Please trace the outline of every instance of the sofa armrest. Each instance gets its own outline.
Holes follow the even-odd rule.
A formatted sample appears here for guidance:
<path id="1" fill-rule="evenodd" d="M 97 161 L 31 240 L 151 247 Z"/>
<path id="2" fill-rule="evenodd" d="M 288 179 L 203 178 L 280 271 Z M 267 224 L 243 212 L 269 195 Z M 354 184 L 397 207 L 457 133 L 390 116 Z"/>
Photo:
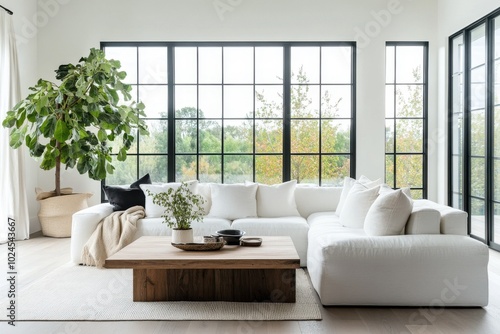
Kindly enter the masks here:
<path id="1" fill-rule="evenodd" d="M 405 227 L 405 234 L 409 235 L 416 234 L 440 234 L 440 223 L 441 215 L 439 211 L 435 209 L 424 207 L 414 207 Z"/>
<path id="2" fill-rule="evenodd" d="M 77 264 L 81 263 L 81 256 L 83 248 L 85 244 L 91 236 L 100 221 L 111 214 L 113 211 L 112 205 L 108 203 L 102 203 L 79 211 L 72 215 L 71 250 L 71 261 Z"/>
<path id="3" fill-rule="evenodd" d="M 433 209 L 438 210 L 441 216 L 440 223 L 440 230 L 441 234 L 463 235 L 467 235 L 467 219 L 468 215 L 467 212 L 448 206 L 442 205 L 429 200 L 414 200 L 414 208 L 420 208 L 424 207 Z"/>

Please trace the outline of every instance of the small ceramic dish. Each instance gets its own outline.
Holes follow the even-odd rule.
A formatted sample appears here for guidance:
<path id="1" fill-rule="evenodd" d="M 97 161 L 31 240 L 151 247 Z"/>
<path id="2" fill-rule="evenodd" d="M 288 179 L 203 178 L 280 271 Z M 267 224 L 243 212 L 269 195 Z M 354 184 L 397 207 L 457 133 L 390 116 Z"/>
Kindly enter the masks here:
<path id="1" fill-rule="evenodd" d="M 261 246 L 262 242 L 262 238 L 250 237 L 240 238 L 240 244 L 241 246 L 256 247 Z"/>

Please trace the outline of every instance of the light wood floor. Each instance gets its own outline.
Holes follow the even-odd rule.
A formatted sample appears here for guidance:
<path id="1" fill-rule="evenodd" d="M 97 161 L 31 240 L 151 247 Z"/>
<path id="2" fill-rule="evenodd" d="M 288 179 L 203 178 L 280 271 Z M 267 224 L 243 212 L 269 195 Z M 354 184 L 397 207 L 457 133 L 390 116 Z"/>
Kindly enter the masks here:
<path id="1" fill-rule="evenodd" d="M 193 333 L 197 334 L 230 333 L 252 334 L 257 333 L 284 333 L 288 334 L 299 333 L 412 333 L 430 333 L 434 334 L 449 333 L 476 333 L 495 334 L 500 333 L 500 253 L 490 250 L 489 276 L 490 284 L 490 304 L 484 308 L 469 308 L 434 309 L 424 308 L 322 307 L 323 321 L 255 321 L 158 321 L 112 322 L 16 322 L 16 327 L 9 326 L 4 322 L 0 322 L 0 333 L 17 333 L 36 334 L 53 333 L 84 334 L 117 333 L 122 334 L 145 333 Z M 26 241 L 17 242 L 18 290 L 69 261 L 70 240 L 41 237 L 36 237 Z M 0 245 L 0 268 L 6 268 L 6 245 Z M 0 291 L 6 291 L 5 273 L 0 280 Z"/>

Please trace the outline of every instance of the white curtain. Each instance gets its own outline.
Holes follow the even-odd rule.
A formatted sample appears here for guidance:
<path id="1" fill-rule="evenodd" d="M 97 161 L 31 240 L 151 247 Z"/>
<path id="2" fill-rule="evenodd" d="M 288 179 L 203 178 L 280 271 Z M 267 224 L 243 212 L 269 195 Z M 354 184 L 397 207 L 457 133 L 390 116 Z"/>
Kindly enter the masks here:
<path id="1" fill-rule="evenodd" d="M 7 241 L 10 226 L 15 225 L 16 240 L 29 239 L 29 218 L 26 194 L 25 189 L 25 170 L 23 158 L 24 154 L 24 148 L 14 150 L 9 147 L 9 130 L 0 125 L 0 243 Z M 12 16 L 8 14 L 0 7 L 0 124 L 5 118 L 7 111 L 12 109 L 16 103 L 20 102 L 20 90 L 18 64 L 15 37 L 12 21 Z"/>

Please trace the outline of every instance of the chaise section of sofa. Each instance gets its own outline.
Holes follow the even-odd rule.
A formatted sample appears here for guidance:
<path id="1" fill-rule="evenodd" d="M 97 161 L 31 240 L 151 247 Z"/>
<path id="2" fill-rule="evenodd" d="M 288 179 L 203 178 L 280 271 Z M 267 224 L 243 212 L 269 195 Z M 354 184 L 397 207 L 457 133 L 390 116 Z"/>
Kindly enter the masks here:
<path id="1" fill-rule="evenodd" d="M 487 268 L 489 257 L 488 246 L 465 235 L 467 223 L 467 214 L 462 211 L 424 200 L 418 200 L 408 221 L 412 226 L 406 228 L 404 235 L 388 236 L 367 236 L 363 228 L 350 228 L 342 226 L 337 215 L 333 212 L 317 213 L 309 217 L 308 270 L 312 283 L 320 298 L 323 305 L 366 305 L 443 307 L 450 306 L 484 306 L 488 304 L 488 275 Z"/>
<path id="2" fill-rule="evenodd" d="M 319 296 L 323 305 L 366 305 L 442 307 L 451 306 L 484 306 L 488 304 L 488 249 L 481 243 L 466 236 L 448 235 L 411 235 L 384 237 L 361 237 L 348 233 L 331 233 L 316 238 L 315 243 L 309 244 L 308 269 L 313 285 Z"/>

